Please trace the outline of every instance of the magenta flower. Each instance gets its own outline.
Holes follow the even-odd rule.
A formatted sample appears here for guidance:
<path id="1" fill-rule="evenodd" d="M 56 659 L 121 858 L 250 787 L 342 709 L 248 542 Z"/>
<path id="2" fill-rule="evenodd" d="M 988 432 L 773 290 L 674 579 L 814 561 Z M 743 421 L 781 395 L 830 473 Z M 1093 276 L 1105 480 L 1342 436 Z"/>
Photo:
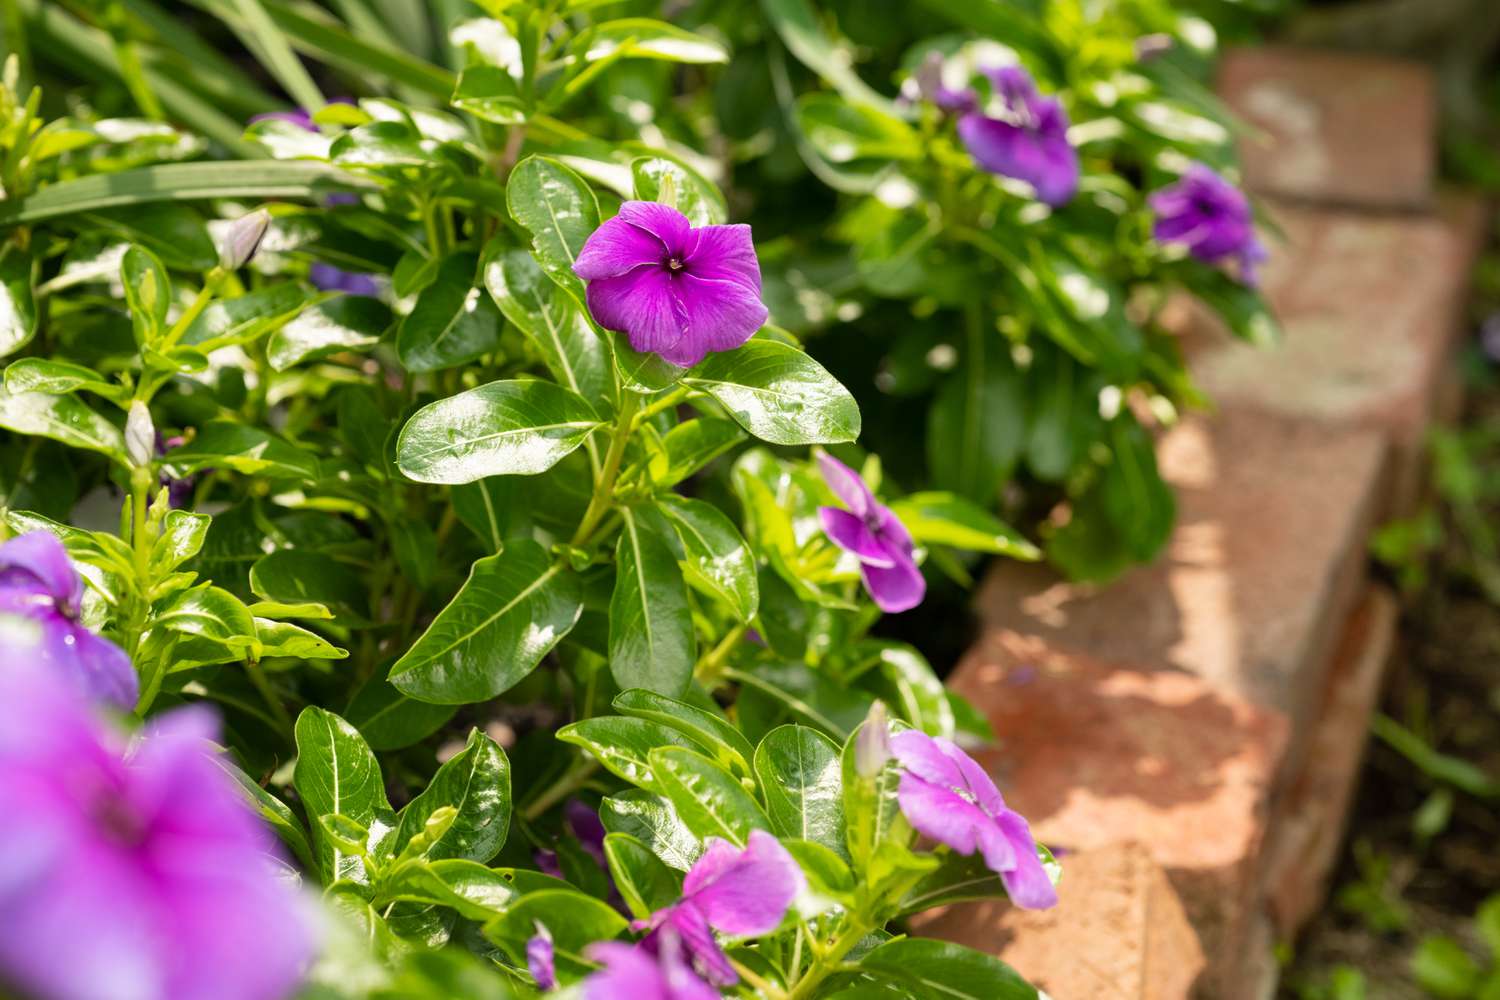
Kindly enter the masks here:
<path id="1" fill-rule="evenodd" d="M 218 726 L 210 712 L 200 707 L 181 708 L 155 719 L 131 747 L 53 674 L 21 662 L 0 662 L 0 816 L 0 856 L 6 858 L 0 893 L 0 980 L 26 995 L 64 1000 L 281 1000 L 297 985 L 310 955 L 313 936 L 303 901 L 277 870 L 274 839 L 213 755 Z"/>
<path id="2" fill-rule="evenodd" d="M 964 855 L 980 853 L 988 867 L 999 875 L 1012 902 L 1025 909 L 1045 909 L 1057 903 L 1056 891 L 1040 860 L 1026 820 L 1007 806 L 991 778 L 977 763 L 951 741 L 926 735 L 918 730 L 906 730 L 891 736 L 890 743 L 895 757 L 904 769 L 898 788 L 898 802 L 905 817 L 916 831 Z"/>
<path id="3" fill-rule="evenodd" d="M 84 585 L 60 541 L 48 532 L 37 531 L 0 543 L 0 616 L 8 615 L 30 620 L 40 632 L 35 652 L 40 662 L 55 668 L 89 698 L 100 700 L 126 711 L 134 708 L 139 694 L 137 675 L 123 649 L 92 632 L 80 623 Z"/>
<path id="4" fill-rule="evenodd" d="M 692 367 L 712 351 L 726 351 L 740 346 L 764 324 L 769 313 L 761 300 L 761 276 L 749 225 L 713 225 L 694 228 L 686 217 L 671 207 L 653 202 L 627 201 L 616 217 L 603 223 L 586 241 L 573 267 L 576 274 L 587 282 L 587 305 L 596 322 L 608 329 L 625 333 L 634 350 L 655 353 L 679 367 Z"/>
<path id="5" fill-rule="evenodd" d="M 590 946 L 587 953 L 589 958 L 604 965 L 602 970 L 591 975 L 583 984 L 583 1000 L 718 1000 L 721 992 L 700 979 L 682 958 L 682 944 L 674 933 L 665 930 L 655 951 L 618 942 L 601 942 Z"/>
<path id="6" fill-rule="evenodd" d="M 1244 284 L 1256 285 L 1256 268 L 1268 255 L 1254 233 L 1251 205 L 1245 194 L 1206 165 L 1196 163 L 1191 165 L 1178 182 L 1153 193 L 1148 200 L 1155 215 L 1153 235 L 1158 242 L 1184 245 L 1193 257 L 1208 263 L 1234 262 Z"/>
<path id="7" fill-rule="evenodd" d="M 981 70 L 990 79 L 999 108 L 998 117 L 987 116 L 982 109 L 968 110 L 958 119 L 958 135 L 976 162 L 983 170 L 1028 182 L 1034 188 L 1038 199 L 1055 207 L 1070 201 L 1077 188 L 1080 172 L 1078 157 L 1067 137 L 1069 121 L 1058 99 L 1040 96 L 1030 75 L 1018 65 Z"/>
<path id="8" fill-rule="evenodd" d="M 537 933 L 528 940 L 526 947 L 527 967 L 538 988 L 544 991 L 554 989 L 557 984 L 555 968 L 555 951 L 552 936 L 544 925 L 537 923 L 536 928 Z"/>
<path id="9" fill-rule="evenodd" d="M 823 478 L 848 509 L 827 506 L 819 508 L 818 513 L 825 532 L 834 543 L 857 557 L 866 588 L 877 605 L 888 613 L 903 612 L 917 606 L 925 596 L 925 580 L 915 562 L 913 540 L 900 520 L 890 509 L 879 503 L 858 474 L 825 452 L 818 452 L 818 461 Z"/>
<path id="10" fill-rule="evenodd" d="M 800 868 L 776 837 L 762 830 L 752 831 L 743 852 L 726 841 L 711 837 L 706 850 L 686 875 L 680 901 L 653 914 L 649 921 L 636 921 L 634 928 L 653 930 L 641 946 L 649 951 L 660 949 L 664 940 L 680 941 L 699 972 L 707 980 L 721 986 L 733 985 L 739 978 L 713 936 L 714 929 L 729 936 L 759 936 L 778 928 L 789 907 L 806 885 Z"/>

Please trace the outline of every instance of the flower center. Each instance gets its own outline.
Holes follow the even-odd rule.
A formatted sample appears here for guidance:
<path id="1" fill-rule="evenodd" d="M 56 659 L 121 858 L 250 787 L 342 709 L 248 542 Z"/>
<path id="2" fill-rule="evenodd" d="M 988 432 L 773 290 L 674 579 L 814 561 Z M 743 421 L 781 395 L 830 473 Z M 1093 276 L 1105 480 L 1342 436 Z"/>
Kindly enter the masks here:
<path id="1" fill-rule="evenodd" d="M 146 831 L 143 821 L 119 795 L 107 792 L 100 795 L 93 804 L 92 817 L 103 835 L 123 846 L 136 846 L 144 840 Z"/>
<path id="2" fill-rule="evenodd" d="M 685 262 L 681 259 L 676 257 L 668 258 L 667 265 L 670 271 L 674 272 L 681 271 L 685 266 Z"/>

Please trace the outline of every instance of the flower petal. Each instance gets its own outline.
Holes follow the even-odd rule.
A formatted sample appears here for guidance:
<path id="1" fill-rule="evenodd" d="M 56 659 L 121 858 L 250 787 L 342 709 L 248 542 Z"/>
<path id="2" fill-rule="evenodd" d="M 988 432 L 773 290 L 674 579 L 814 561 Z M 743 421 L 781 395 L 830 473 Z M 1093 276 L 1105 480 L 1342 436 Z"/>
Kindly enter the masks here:
<path id="1" fill-rule="evenodd" d="M 649 939 L 659 952 L 665 947 L 672 946 L 679 941 L 698 972 L 717 986 L 729 986 L 738 982 L 738 975 L 716 940 L 706 915 L 690 900 L 686 899 L 667 910 L 660 926 Z"/>
<path id="2" fill-rule="evenodd" d="M 1077 187 L 1079 170 L 1076 153 L 1068 142 L 1065 133 L 1052 132 L 1040 133 L 997 119 L 989 118 L 976 113 L 961 117 L 958 126 L 959 136 L 970 153 L 982 169 L 1028 182 L 1036 191 L 1038 199 L 1053 206 L 1061 205 L 1071 198 Z"/>
<path id="3" fill-rule="evenodd" d="M 629 222 L 623 213 L 601 224 L 586 240 L 573 265 L 575 274 L 587 281 L 621 276 L 635 268 L 650 265 L 658 267 L 663 265 L 668 255 L 663 242 L 648 231 Z"/>
<path id="4" fill-rule="evenodd" d="M 583 986 L 583 1000 L 673 1000 L 656 957 L 646 950 L 618 942 L 600 942 L 589 946 L 586 953 L 590 959 L 603 965 L 604 969 L 590 976 Z"/>
<path id="5" fill-rule="evenodd" d="M 805 884 L 801 869 L 775 836 L 761 830 L 751 832 L 746 849 L 738 851 L 725 841 L 714 839 L 684 880 L 684 897 L 717 931 L 734 936 L 755 936 L 768 933 L 776 928 Z"/>
<path id="6" fill-rule="evenodd" d="M 862 564 L 876 567 L 889 568 L 895 566 L 896 561 L 883 543 L 860 518 L 840 508 L 825 506 L 818 508 L 818 516 L 825 532 L 834 544 L 858 557 Z"/>
<path id="7" fill-rule="evenodd" d="M 925 596 L 926 583 L 922 574 L 910 557 L 895 560 L 893 567 L 885 568 L 867 563 L 861 563 L 861 573 L 867 590 L 878 607 L 886 613 L 899 613 L 907 611 L 919 605 Z"/>
<path id="8" fill-rule="evenodd" d="M 1013 811 L 1007 810 L 999 817 L 998 824 L 1011 844 L 1015 860 L 1013 869 L 999 874 L 1013 903 L 1024 909 L 1045 909 L 1057 904 L 1057 892 L 1037 854 L 1036 845 L 1025 819 Z"/>
<path id="9" fill-rule="evenodd" d="M 976 853 L 987 831 L 994 829 L 993 820 L 975 805 L 966 801 L 950 788 L 925 781 L 910 770 L 901 775 L 897 791 L 898 804 L 911 826 L 921 834 L 966 855 Z"/>
<path id="10" fill-rule="evenodd" d="M 53 627 L 48 630 L 43 649 L 45 658 L 56 663 L 80 683 L 89 696 L 125 711 L 133 710 L 139 697 L 139 678 L 125 652 L 112 642 L 97 635 L 80 625 L 58 618 Z"/>
<path id="11" fill-rule="evenodd" d="M 827 452 L 819 449 L 816 454 L 820 472 L 824 480 L 832 491 L 857 518 L 864 519 L 878 504 L 872 492 L 859 474 Z"/>
<path id="12" fill-rule="evenodd" d="M 38 530 L 12 539 L 0 545 L 0 589 L 39 585 L 53 600 L 62 613 L 71 618 L 79 613 L 83 595 L 83 584 L 62 543 L 49 532 Z"/>
<path id="13" fill-rule="evenodd" d="M 699 362 L 710 352 L 731 350 L 742 345 L 764 325 L 769 314 L 759 295 L 758 284 L 753 288 L 744 280 L 701 276 L 695 272 L 683 271 L 674 276 L 673 289 L 686 315 L 686 335 L 680 359 L 664 356 L 673 363 L 689 367 Z"/>
<path id="14" fill-rule="evenodd" d="M 892 735 L 890 741 L 892 752 L 902 767 L 926 781 L 951 788 L 960 788 L 965 786 L 965 777 L 957 763 L 934 738 L 919 730 L 908 729 Z"/>
<path id="15" fill-rule="evenodd" d="M 675 209 L 660 203 L 648 201 L 628 201 L 623 204 L 617 217 L 642 230 L 654 237 L 670 257 L 685 259 L 692 246 L 692 226 L 687 217 Z"/>
<path id="16" fill-rule="evenodd" d="M 703 226 L 692 231 L 685 256 L 688 273 L 704 279 L 733 281 L 743 284 L 759 298 L 761 287 L 761 275 L 750 226 L 745 224 Z"/>
<path id="17" fill-rule="evenodd" d="M 528 940 L 525 948 L 527 967 L 538 988 L 542 990 L 551 990 L 557 985 L 554 949 L 552 937 L 541 924 L 537 924 L 538 933 Z"/>
<path id="18" fill-rule="evenodd" d="M 587 304 L 595 320 L 605 328 L 625 333 L 631 346 L 638 351 L 657 353 L 669 361 L 683 356 L 686 330 L 685 319 L 672 288 L 672 280 L 664 269 L 653 266 L 637 268 L 618 277 L 603 278 L 592 281 L 587 287 Z"/>

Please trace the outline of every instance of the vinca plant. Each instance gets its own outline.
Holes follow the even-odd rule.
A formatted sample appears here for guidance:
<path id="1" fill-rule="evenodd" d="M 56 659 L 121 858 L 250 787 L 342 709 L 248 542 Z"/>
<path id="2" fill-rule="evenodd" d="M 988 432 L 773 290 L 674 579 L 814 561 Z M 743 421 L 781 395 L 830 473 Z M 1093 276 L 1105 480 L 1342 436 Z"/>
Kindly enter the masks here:
<path id="1" fill-rule="evenodd" d="M 651 80 L 695 80 L 730 60 L 723 35 L 579 0 L 417 6 L 352 0 L 329 10 L 273 0 L 202 1 L 187 19 L 147 1 L 70 5 L 0 3 L 9 49 L 0 94 L 0 722 L 1 987 L 34 998 L 352 998 L 577 996 L 590 1000 L 1038 995 L 990 954 L 906 934 L 906 917 L 954 901 L 1001 896 L 1030 909 L 1054 904 L 1059 867 L 962 745 L 991 735 L 914 647 L 882 637 L 883 616 L 911 613 L 927 598 L 925 563 L 975 553 L 1035 560 L 1036 547 L 961 492 L 897 489 L 860 440 L 861 406 L 768 307 L 760 241 L 689 144 L 643 124 L 623 139 L 620 94 L 648 104 Z M 82 66 L 116 80 L 75 101 L 57 76 Z M 219 54 L 204 38 L 231 39 L 255 60 Z"/>

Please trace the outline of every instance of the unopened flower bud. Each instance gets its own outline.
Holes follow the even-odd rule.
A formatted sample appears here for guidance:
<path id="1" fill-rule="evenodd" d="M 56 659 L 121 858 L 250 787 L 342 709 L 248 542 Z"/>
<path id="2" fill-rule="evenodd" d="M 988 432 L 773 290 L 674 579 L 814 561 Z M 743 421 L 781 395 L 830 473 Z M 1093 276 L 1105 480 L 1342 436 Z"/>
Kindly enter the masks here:
<path id="1" fill-rule="evenodd" d="M 1164 33 L 1154 33 L 1141 36 L 1136 39 L 1134 45 L 1137 60 L 1141 62 L 1147 62 L 1171 50 L 1175 44 L 1171 35 Z"/>
<path id="2" fill-rule="evenodd" d="M 862 778 L 871 779 L 879 775 L 892 755 L 890 744 L 889 725 L 884 703 L 876 700 L 857 735 L 854 749 L 856 773 Z"/>
<path id="3" fill-rule="evenodd" d="M 270 212 L 263 208 L 242 216 L 232 222 L 227 229 L 220 251 L 220 266 L 227 270 L 235 270 L 242 267 L 252 259 L 265 235 L 271 220 Z"/>
<path id="4" fill-rule="evenodd" d="M 142 468 L 149 466 L 155 455 L 156 435 L 151 415 L 146 405 L 138 399 L 130 404 L 125 429 L 125 441 L 127 457 L 133 467 Z"/>

